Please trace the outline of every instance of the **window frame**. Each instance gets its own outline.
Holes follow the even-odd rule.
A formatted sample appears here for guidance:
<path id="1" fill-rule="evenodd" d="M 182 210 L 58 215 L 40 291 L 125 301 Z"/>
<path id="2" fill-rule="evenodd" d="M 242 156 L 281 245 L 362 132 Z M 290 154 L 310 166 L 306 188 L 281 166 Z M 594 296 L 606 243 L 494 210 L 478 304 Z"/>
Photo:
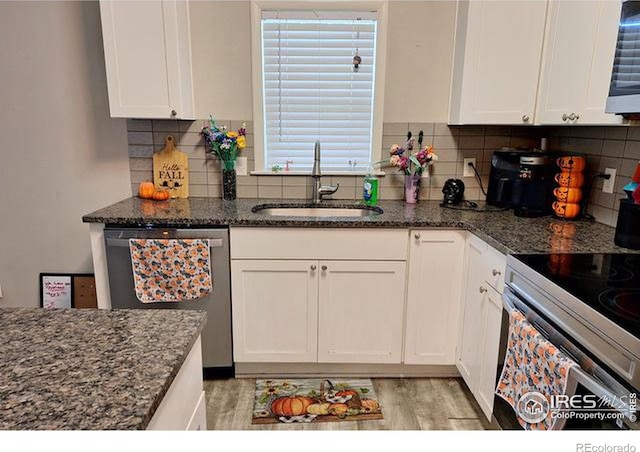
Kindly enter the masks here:
<path id="1" fill-rule="evenodd" d="M 373 108 L 371 162 L 381 161 L 382 148 L 383 113 L 386 66 L 388 7 L 388 1 L 329 2 L 323 1 L 304 2 L 300 1 L 284 1 L 252 0 L 251 5 L 252 70 L 254 149 L 254 168 L 251 175 L 308 175 L 311 171 L 292 171 L 275 173 L 265 167 L 266 148 L 265 144 L 263 84 L 262 63 L 262 34 L 261 23 L 263 10 L 312 10 L 377 12 L 377 23 L 376 60 Z M 327 175 L 364 175 L 366 171 L 323 171 Z M 310 155 L 314 149 L 309 149 Z"/>

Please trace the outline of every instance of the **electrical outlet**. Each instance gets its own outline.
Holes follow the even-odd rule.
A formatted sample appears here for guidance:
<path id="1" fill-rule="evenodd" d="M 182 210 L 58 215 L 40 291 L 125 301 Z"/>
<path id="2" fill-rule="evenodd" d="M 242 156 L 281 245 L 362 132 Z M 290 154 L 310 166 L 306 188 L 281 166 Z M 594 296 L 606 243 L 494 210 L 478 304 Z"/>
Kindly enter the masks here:
<path id="1" fill-rule="evenodd" d="M 236 167 L 236 174 L 240 176 L 246 176 L 248 171 L 247 166 L 247 157 L 239 157 L 237 158 Z"/>
<path id="2" fill-rule="evenodd" d="M 613 193 L 614 191 L 615 180 L 616 174 L 616 169 L 610 168 L 606 168 L 605 170 L 605 174 L 609 174 L 610 178 L 608 180 L 606 178 L 603 183 L 602 191 L 606 193 Z"/>
<path id="3" fill-rule="evenodd" d="M 464 177 L 475 177 L 475 173 L 473 169 L 470 165 L 476 166 L 476 159 L 474 158 L 464 158 L 463 178 Z"/>

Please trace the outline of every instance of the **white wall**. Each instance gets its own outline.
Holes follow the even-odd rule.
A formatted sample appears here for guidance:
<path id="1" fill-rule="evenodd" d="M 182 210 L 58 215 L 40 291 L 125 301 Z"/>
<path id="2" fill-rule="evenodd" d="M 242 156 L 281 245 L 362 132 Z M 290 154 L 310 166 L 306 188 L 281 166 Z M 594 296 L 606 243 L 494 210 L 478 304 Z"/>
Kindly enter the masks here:
<path id="1" fill-rule="evenodd" d="M 389 4 L 388 43 L 384 109 L 383 118 L 384 122 L 447 122 L 449 88 L 452 62 L 455 13 L 456 2 L 452 1 L 401 1 L 391 0 Z M 252 119 L 251 38 L 250 1 L 191 1 L 190 6 L 191 31 L 196 117 L 205 118 L 210 114 L 223 119 Z"/>
<path id="2" fill-rule="evenodd" d="M 0 2 L 0 154 L 1 158 L 0 197 L 0 277 L 4 298 L 0 300 L 0 306 L 37 306 L 39 302 L 38 277 L 39 272 L 84 272 L 92 270 L 88 227 L 80 221 L 83 214 L 130 196 L 129 170 L 125 121 L 109 119 L 98 2 Z"/>

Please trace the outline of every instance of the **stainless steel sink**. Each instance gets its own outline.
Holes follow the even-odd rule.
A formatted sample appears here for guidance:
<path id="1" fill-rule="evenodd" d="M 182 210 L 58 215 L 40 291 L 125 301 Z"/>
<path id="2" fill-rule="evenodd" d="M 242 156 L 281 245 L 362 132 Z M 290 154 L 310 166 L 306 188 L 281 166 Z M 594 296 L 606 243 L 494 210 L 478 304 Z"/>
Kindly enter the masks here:
<path id="1" fill-rule="evenodd" d="M 256 205 L 251 211 L 258 214 L 273 216 L 319 217 L 365 217 L 382 214 L 383 210 L 378 207 L 343 205 L 296 205 L 286 204 L 282 205 L 272 204 Z"/>

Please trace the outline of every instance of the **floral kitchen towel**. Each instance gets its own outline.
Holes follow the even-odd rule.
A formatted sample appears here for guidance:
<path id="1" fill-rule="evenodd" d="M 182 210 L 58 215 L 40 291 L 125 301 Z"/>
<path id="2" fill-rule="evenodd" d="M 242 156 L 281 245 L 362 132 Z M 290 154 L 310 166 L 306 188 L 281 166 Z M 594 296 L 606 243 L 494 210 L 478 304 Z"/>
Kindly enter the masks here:
<path id="1" fill-rule="evenodd" d="M 213 285 L 210 268 L 210 257 L 208 240 L 202 239 L 130 239 L 129 244 L 131 256 L 136 296 L 142 303 L 165 302 L 175 302 L 199 299 L 208 295 L 211 291 Z"/>
<path id="2" fill-rule="evenodd" d="M 559 428 L 558 420 L 551 417 L 550 404 L 551 396 L 565 395 L 567 388 L 567 379 L 570 369 L 578 365 L 547 340 L 530 324 L 522 313 L 517 310 L 512 310 L 509 315 L 510 319 L 508 345 L 503 370 L 496 389 L 496 394 L 505 400 L 513 407 L 520 424 L 527 430 L 547 430 Z"/>

